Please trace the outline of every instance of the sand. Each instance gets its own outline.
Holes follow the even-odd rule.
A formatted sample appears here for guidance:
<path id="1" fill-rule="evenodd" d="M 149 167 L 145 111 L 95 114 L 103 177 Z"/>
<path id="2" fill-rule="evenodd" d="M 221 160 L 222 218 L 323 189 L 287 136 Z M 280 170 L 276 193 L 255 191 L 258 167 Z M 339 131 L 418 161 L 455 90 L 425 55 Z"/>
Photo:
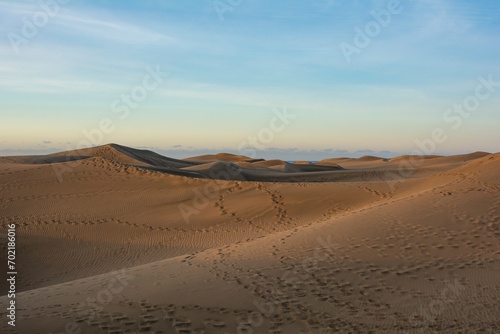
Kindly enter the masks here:
<path id="1" fill-rule="evenodd" d="M 314 164 L 303 161 L 291 163 L 222 154 L 179 160 L 114 144 L 45 156 L 0 157 L 0 205 L 1 235 L 5 237 L 8 224 L 17 224 L 17 327 L 6 325 L 6 282 L 2 280 L 0 333 L 375 333 L 500 333 L 500 155 L 481 152 L 459 156 L 397 157 L 389 160 L 376 157 L 329 159 Z"/>

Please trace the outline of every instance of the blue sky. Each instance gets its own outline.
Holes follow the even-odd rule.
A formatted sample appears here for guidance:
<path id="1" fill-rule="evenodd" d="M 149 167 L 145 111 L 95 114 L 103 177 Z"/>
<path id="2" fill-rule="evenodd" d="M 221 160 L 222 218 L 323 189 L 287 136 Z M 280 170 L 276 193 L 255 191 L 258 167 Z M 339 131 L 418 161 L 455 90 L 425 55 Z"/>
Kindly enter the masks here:
<path id="1" fill-rule="evenodd" d="M 183 1 L 59 1 L 5 1 L 0 1 L 0 154 L 43 153 L 112 142 L 135 147 L 145 147 L 178 157 L 213 151 L 240 152 L 253 149 L 250 138 L 257 138 L 258 156 L 275 156 L 286 159 L 316 159 L 340 155 L 357 156 L 367 154 L 392 155 L 422 151 L 422 142 L 434 141 L 430 153 L 451 154 L 480 150 L 499 152 L 500 87 L 496 87 L 460 122 L 456 113 L 445 115 L 448 109 L 474 95 L 481 78 L 500 83 L 500 3 L 496 1 L 434 1 L 428 0 L 374 1 L 328 0 L 296 1 L 233 0 Z M 143 84 L 148 69 L 161 69 L 162 81 L 122 117 L 113 107 L 113 103 Z M 296 117 L 269 137 L 270 125 L 277 110 L 285 110 Z M 357 48 L 348 61 L 340 46 L 355 46 L 357 31 L 370 32 L 369 44 Z M 431 133 L 437 128 L 445 132 L 446 140 L 433 141 Z M 374 13 L 391 13 L 382 24 L 375 20 Z M 112 131 L 102 132 L 99 128 L 102 119 L 111 124 Z M 84 133 L 93 133 L 90 140 Z"/>

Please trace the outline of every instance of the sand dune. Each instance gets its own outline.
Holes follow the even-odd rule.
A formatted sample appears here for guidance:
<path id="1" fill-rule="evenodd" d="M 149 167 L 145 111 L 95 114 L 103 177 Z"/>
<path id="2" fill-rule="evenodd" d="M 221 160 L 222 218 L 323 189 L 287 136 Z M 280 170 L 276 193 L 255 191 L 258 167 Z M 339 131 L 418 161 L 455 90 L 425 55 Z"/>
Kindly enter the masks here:
<path id="1" fill-rule="evenodd" d="M 2 234 L 9 223 L 17 224 L 18 246 L 18 324 L 14 329 L 0 323 L 1 333 L 59 333 L 74 325 L 82 333 L 430 333 L 435 332 L 499 333 L 500 287 L 498 276 L 500 261 L 500 154 L 477 153 L 451 157 L 420 157 L 422 164 L 409 163 L 416 157 L 344 159 L 330 159 L 314 164 L 258 161 L 225 155 L 180 160 L 172 159 L 150 152 L 112 144 L 101 147 L 38 157 L 5 157 L 0 159 L 0 205 Z M 6 310 L 2 308 L 0 314 L 5 320 Z M 2 306 L 8 298 L 1 296 Z"/>
<path id="2" fill-rule="evenodd" d="M 13 157 L 7 157 L 15 162 L 29 164 L 44 164 L 72 162 L 93 158 L 101 158 L 114 163 L 141 168 L 152 171 L 194 178 L 205 178 L 223 180 L 298 182 L 319 182 L 338 177 L 330 172 L 344 169 L 335 164 L 325 165 L 288 163 L 281 160 L 274 160 L 254 159 L 239 155 L 224 153 L 200 156 L 181 160 L 165 157 L 148 150 L 139 150 L 115 144 L 109 144 L 93 148 L 69 151 L 41 156 Z M 304 174 L 313 171 L 317 174 Z M 281 175 L 285 173 L 290 175 Z"/>
<path id="3" fill-rule="evenodd" d="M 473 160 L 484 157 L 490 155 L 490 153 L 482 152 L 473 152 L 475 153 L 468 154 L 449 156 L 421 156 L 409 155 L 401 156 L 388 160 L 391 162 L 406 163 L 410 163 L 416 165 L 420 165 L 420 164 L 428 166 L 431 165 L 445 164 L 456 163 L 461 163 Z"/>
<path id="4" fill-rule="evenodd" d="M 286 162 L 282 160 L 276 159 L 272 159 L 274 160 L 263 160 L 252 163 L 252 165 L 257 166 L 261 166 L 273 168 L 283 168 L 286 164 Z"/>
<path id="5" fill-rule="evenodd" d="M 253 159 L 249 157 L 240 155 L 236 155 L 227 153 L 217 153 L 219 154 L 209 155 L 205 155 L 193 157 L 185 159 L 184 158 L 185 161 L 206 162 L 217 162 L 221 161 L 230 162 L 250 162 L 255 159 Z"/>

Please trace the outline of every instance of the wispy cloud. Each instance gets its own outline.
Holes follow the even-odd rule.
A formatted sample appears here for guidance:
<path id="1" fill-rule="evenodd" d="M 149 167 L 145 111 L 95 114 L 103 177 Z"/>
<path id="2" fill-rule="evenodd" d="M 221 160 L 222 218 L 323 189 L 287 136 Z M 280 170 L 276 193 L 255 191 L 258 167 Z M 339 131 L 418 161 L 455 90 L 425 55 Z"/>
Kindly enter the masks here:
<path id="1" fill-rule="evenodd" d="M 30 77 L 8 76 L 0 74 L 0 86 L 2 90 L 13 92 L 36 93 L 45 93 L 56 94 L 73 93 L 102 92 L 121 88 L 121 86 L 114 84 L 87 81 L 76 78 L 58 78 L 54 79 L 41 77 Z"/>
<path id="2" fill-rule="evenodd" d="M 91 18 L 96 15 L 92 13 L 79 12 L 77 13 L 71 13 L 62 15 L 58 15 L 54 23 L 66 28 L 85 34 L 95 39 L 105 39 L 128 44 L 149 44 L 153 43 L 157 45 L 161 43 L 169 44 L 175 41 L 173 37 L 158 33 L 139 26 L 125 23 L 121 21 L 111 20 L 109 18 L 100 20 Z"/>
<path id="3" fill-rule="evenodd" d="M 73 35 L 73 39 L 75 33 L 92 38 L 92 40 L 104 40 L 129 44 L 145 44 L 174 43 L 174 37 L 159 33 L 141 26 L 132 24 L 115 18 L 107 13 L 95 10 L 84 10 L 80 9 L 76 10 L 71 9 L 70 5 L 60 5 L 58 9 L 50 20 L 49 24 L 58 26 L 57 30 L 52 30 L 52 33 Z M 20 23 L 12 25 L 19 28 L 23 22 L 23 17 L 30 19 L 34 13 L 45 11 L 38 3 L 17 3 L 0 1 L 0 8 L 9 21 L 15 23 L 16 19 Z M 13 29 L 10 29 L 11 32 L 17 32 Z"/>

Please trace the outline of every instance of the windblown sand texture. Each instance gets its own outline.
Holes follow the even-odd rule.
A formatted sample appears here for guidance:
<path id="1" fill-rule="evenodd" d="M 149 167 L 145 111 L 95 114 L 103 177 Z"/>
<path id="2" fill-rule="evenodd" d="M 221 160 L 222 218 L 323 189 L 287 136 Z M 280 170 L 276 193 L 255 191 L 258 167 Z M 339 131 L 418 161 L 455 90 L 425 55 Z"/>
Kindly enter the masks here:
<path id="1" fill-rule="evenodd" d="M 389 160 L 375 157 L 329 159 L 316 163 L 253 159 L 225 154 L 177 160 L 149 152 L 112 144 L 94 148 L 43 156 L 0 157 L 0 206 L 1 234 L 5 236 L 7 224 L 17 223 L 18 294 L 17 327 L 6 326 L 6 295 L 1 296 L 1 333 L 132 333 L 500 333 L 500 154 L 478 153 L 457 156 L 397 157 Z M 2 291 L 6 291 L 6 281 L 1 279 Z"/>

